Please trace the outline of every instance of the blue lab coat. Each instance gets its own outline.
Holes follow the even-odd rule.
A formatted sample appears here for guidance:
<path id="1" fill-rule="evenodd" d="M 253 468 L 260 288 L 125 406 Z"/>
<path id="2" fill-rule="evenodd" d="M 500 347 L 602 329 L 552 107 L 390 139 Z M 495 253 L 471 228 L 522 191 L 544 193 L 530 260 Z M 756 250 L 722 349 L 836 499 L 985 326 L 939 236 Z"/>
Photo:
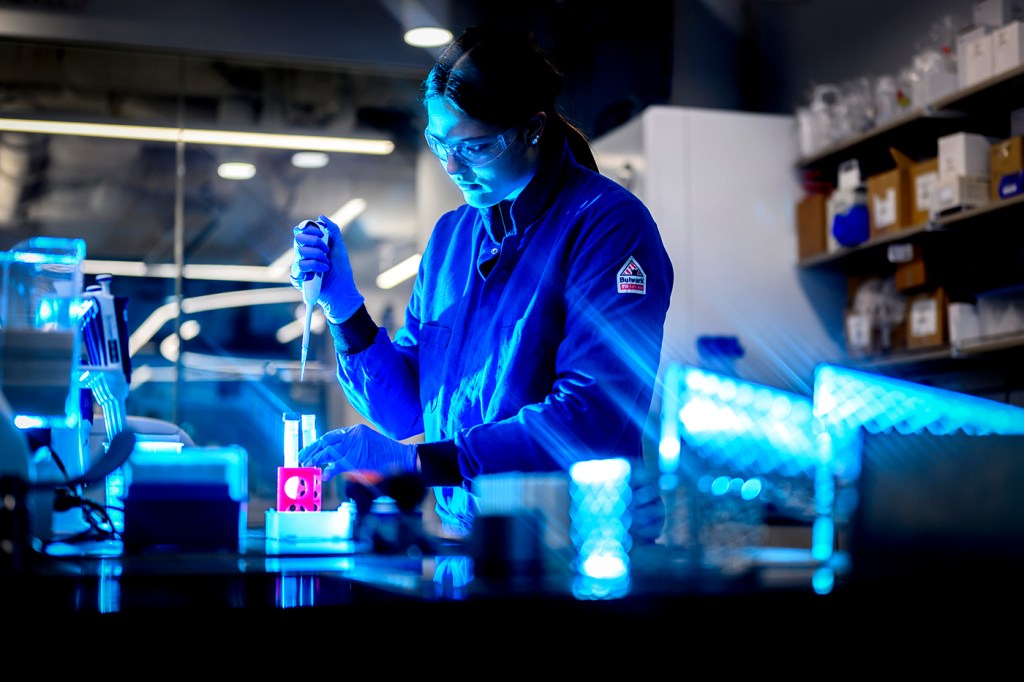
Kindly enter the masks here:
<path id="1" fill-rule="evenodd" d="M 337 377 L 352 405 L 384 434 L 400 440 L 423 434 L 418 450 L 426 484 L 468 487 L 475 476 L 504 472 L 566 471 L 576 461 L 608 457 L 642 458 L 642 437 L 652 402 L 674 272 L 657 227 L 645 204 L 619 184 L 578 164 L 566 144 L 544 152 L 538 172 L 515 200 L 482 210 L 465 204 L 439 217 L 424 252 L 402 326 L 391 340 L 386 328 L 376 326 L 364 308 L 348 321 L 331 327 L 337 353 Z"/>

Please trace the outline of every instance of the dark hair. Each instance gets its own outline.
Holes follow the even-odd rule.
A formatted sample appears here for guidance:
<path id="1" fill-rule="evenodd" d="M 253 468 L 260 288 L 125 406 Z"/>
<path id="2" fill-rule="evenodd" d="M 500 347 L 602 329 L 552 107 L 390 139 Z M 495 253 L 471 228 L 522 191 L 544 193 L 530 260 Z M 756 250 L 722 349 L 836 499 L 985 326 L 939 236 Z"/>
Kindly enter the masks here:
<path id="1" fill-rule="evenodd" d="M 597 172 L 597 165 L 586 137 L 557 110 L 555 103 L 564 86 L 563 76 L 529 30 L 497 26 L 469 27 L 445 48 L 423 83 L 423 102 L 435 96 L 445 98 L 472 118 L 502 127 L 520 125 L 539 111 L 547 112 L 548 118 L 542 143 L 549 139 L 566 139 L 577 161 Z"/>

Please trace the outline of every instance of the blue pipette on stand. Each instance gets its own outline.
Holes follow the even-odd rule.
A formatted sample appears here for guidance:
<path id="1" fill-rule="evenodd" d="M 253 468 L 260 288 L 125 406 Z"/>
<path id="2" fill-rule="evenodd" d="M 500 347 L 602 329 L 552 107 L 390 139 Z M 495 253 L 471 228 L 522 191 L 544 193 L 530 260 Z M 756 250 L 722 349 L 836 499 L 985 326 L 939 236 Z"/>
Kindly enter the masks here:
<path id="1" fill-rule="evenodd" d="M 300 381 L 303 380 L 308 351 L 312 314 L 319 296 L 321 288 L 323 273 L 314 273 L 308 272 L 302 286 L 302 296 L 305 306 L 305 317 L 304 321 L 301 354 Z M 326 245 L 328 242 L 328 233 L 326 228 L 318 225 L 321 232 L 321 237 Z"/>

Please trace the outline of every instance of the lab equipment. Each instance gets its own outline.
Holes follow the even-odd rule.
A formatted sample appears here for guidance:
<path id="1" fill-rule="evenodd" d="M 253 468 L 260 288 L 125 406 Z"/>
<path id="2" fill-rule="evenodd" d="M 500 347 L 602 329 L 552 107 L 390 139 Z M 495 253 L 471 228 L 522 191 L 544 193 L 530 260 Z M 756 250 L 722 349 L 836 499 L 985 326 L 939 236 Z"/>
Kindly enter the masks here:
<path id="1" fill-rule="evenodd" d="M 127 486 L 123 537 L 125 550 L 166 547 L 244 551 L 248 514 L 248 455 L 245 449 L 237 445 L 210 447 L 185 447 L 180 443 L 155 440 L 137 442 L 131 456 L 131 479 Z"/>
<path id="2" fill-rule="evenodd" d="M 85 256 L 84 240 L 48 237 L 35 237 L 20 242 L 10 251 L 0 252 L 2 283 L 0 287 L 0 390 L 6 402 L 6 417 L 20 433 L 10 432 L 10 440 L 22 442 L 6 443 L 0 450 L 0 474 L 9 473 L 28 486 L 25 503 L 30 521 L 32 537 L 45 542 L 51 539 L 54 498 L 53 482 L 64 482 L 64 475 L 79 476 L 85 467 L 83 403 L 77 363 L 81 347 L 80 316 L 82 305 L 82 262 Z"/>
<path id="3" fill-rule="evenodd" d="M 127 298 L 113 295 L 110 288 L 111 274 L 98 274 L 95 279 L 96 283 L 86 287 L 84 299 L 88 304 L 83 315 L 83 335 L 88 363 L 81 367 L 81 382 L 89 389 L 102 410 L 107 444 L 111 442 L 114 436 L 126 428 L 126 401 L 130 387 L 131 365 L 128 352 Z M 112 532 L 121 533 L 124 529 L 124 500 L 127 488 L 127 463 L 110 473 L 105 480 L 105 500 Z"/>
<path id="4" fill-rule="evenodd" d="M 278 467 L 277 492 L 277 510 L 284 512 L 319 512 L 322 508 L 322 473 L 320 467 L 301 467 L 298 461 L 298 453 L 306 445 L 316 440 L 315 415 L 286 412 L 282 416 L 283 426 L 284 466 Z"/>
<path id="5" fill-rule="evenodd" d="M 332 550 L 350 549 L 356 510 L 351 501 L 344 501 L 333 511 L 323 511 L 322 472 L 319 467 L 303 467 L 298 464 L 298 451 L 317 439 L 314 414 L 303 414 L 285 411 L 282 415 L 284 466 L 278 467 L 276 508 L 266 510 L 267 551 L 271 554 L 286 554 L 310 548 L 310 543 L 332 544 Z M 337 545 L 339 540 L 349 544 Z"/>
<path id="6" fill-rule="evenodd" d="M 312 314 L 317 302 L 321 289 L 323 274 L 308 272 L 304 274 L 304 280 L 302 284 L 302 296 L 305 306 L 305 315 L 303 331 L 301 355 L 300 381 L 303 381 L 308 351 Z M 319 226 L 324 244 L 328 244 L 328 233 L 326 227 Z"/>
<path id="7" fill-rule="evenodd" d="M 75 427 L 80 419 L 77 390 L 79 385 L 75 363 L 80 351 L 79 314 L 81 308 L 82 278 L 82 262 L 85 256 L 85 245 L 82 240 L 36 237 L 19 243 L 10 251 L 0 253 L 3 281 L 0 299 L 0 386 L 20 428 Z"/>

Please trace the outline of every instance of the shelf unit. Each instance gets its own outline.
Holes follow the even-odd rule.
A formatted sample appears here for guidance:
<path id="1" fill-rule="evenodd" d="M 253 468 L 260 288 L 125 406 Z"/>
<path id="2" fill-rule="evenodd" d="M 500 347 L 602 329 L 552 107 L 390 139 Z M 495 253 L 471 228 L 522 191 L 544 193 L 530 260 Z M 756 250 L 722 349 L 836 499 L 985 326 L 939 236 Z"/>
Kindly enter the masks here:
<path id="1" fill-rule="evenodd" d="M 889 274 L 894 267 L 887 258 L 890 245 L 912 243 L 922 246 L 931 261 L 939 263 L 940 281 L 951 278 L 954 290 L 961 294 L 972 289 L 975 293 L 1024 284 L 1024 194 L 976 208 L 943 215 L 929 221 L 849 247 L 798 260 L 798 270 L 838 272 L 848 277 Z M 1010 137 L 1010 112 L 1024 107 L 1024 65 L 903 114 L 875 128 L 797 160 L 797 172 L 834 182 L 840 163 L 856 158 L 864 178 L 892 169 L 891 146 L 913 158 L 924 159 L 937 155 L 937 140 L 941 136 L 961 131 L 978 133 L 997 140 Z M 988 376 L 981 382 L 1011 385 L 1015 389 L 1024 385 L 1024 361 L 1024 333 L 961 345 L 897 351 L 889 354 L 852 359 L 856 366 L 929 383 L 941 383 L 966 371 Z M 971 383 L 962 377 L 953 381 Z"/>

